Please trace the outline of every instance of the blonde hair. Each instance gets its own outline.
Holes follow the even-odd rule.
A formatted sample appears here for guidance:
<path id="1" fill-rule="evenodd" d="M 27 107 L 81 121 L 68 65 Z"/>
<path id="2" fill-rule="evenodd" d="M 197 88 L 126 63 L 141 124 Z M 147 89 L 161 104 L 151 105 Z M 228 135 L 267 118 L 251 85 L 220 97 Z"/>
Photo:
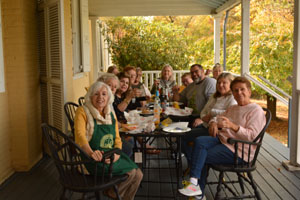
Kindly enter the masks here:
<path id="1" fill-rule="evenodd" d="M 216 63 L 213 68 L 213 70 L 217 69 L 218 68 L 222 69 L 220 70 L 223 71 L 223 68 L 222 68 L 220 63 Z"/>
<path id="2" fill-rule="evenodd" d="M 163 72 L 168 66 L 171 70 L 171 74 L 172 73 L 169 80 L 167 81 L 173 81 L 174 80 L 173 77 L 173 69 L 171 65 L 167 64 L 163 66 L 165 67 L 162 68 L 161 75 L 161 79 L 163 79 Z"/>
<path id="3" fill-rule="evenodd" d="M 222 73 L 218 76 L 217 81 L 216 85 L 217 83 L 218 85 L 219 80 L 223 78 L 228 80 L 230 81 L 230 85 L 231 84 L 234 78 L 232 74 L 230 73 Z M 214 98 L 217 98 L 221 96 L 221 94 L 217 89 L 214 95 Z M 226 94 L 228 95 L 232 94 L 232 92 L 230 89 L 229 92 Z"/>

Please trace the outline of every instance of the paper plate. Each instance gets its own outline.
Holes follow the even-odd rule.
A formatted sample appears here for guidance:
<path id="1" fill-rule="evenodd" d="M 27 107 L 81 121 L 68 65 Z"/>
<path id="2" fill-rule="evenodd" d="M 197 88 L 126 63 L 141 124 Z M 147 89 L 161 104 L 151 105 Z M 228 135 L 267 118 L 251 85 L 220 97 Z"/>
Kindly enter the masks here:
<path id="1" fill-rule="evenodd" d="M 187 127 L 186 128 L 174 127 L 166 127 L 162 129 L 164 130 L 163 131 L 171 133 L 181 133 L 188 132 L 192 129 L 191 128 Z"/>

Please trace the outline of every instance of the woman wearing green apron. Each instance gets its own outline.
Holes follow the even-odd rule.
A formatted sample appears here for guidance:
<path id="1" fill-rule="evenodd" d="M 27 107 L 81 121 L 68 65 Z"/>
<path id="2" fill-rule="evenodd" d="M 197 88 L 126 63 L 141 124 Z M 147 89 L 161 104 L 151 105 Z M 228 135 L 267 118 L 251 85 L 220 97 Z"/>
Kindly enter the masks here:
<path id="1" fill-rule="evenodd" d="M 89 155 L 96 161 L 100 161 L 104 152 L 114 148 L 122 148 L 122 144 L 119 133 L 117 120 L 112 108 L 113 96 L 109 86 L 101 82 L 95 82 L 89 89 L 85 97 L 85 105 L 77 109 L 75 119 L 75 142 Z M 143 176 L 142 172 L 132 160 L 125 154 L 121 153 L 121 155 L 115 154 L 114 159 L 113 175 L 128 174 L 128 178 L 118 186 L 119 192 L 122 199 L 133 199 L 137 191 Z M 92 173 L 92 171 L 89 165 L 86 165 L 87 170 Z M 103 165 L 99 163 L 97 168 L 102 169 Z M 108 195 L 114 196 L 113 192 Z M 107 168 L 108 164 L 103 167 Z"/>

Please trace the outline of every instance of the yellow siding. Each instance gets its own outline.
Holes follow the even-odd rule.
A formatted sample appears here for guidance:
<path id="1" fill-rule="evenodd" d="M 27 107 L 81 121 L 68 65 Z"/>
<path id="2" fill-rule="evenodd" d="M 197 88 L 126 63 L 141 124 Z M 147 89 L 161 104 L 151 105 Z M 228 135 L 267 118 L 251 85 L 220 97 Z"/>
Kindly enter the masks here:
<path id="1" fill-rule="evenodd" d="M 10 134 L 9 117 L 9 112 L 7 104 L 8 104 L 7 92 L 3 93 L 0 93 L 0 125 L 1 129 L 0 134 L 0 164 L 1 162 L 0 169 L 0 183 L 13 173 L 13 170 L 11 166 L 10 145 Z"/>
<path id="2" fill-rule="evenodd" d="M 36 0 L 1 0 L 2 9 L 3 39 L 4 65 L 6 86 L 6 93 L 0 93 L 0 125 L 1 129 L 0 134 L 0 183 L 2 182 L 15 171 L 28 171 L 41 157 L 42 153 L 41 130 L 40 126 L 41 122 L 40 89 L 38 62 L 38 44 L 37 37 Z M 71 21 L 70 0 L 64 0 L 65 62 L 65 70 L 66 101 L 73 101 L 77 102 L 78 97 L 85 95 L 85 88 L 91 84 L 90 73 L 83 73 L 81 77 L 74 78 L 73 74 L 72 59 L 72 38 Z"/>
<path id="3" fill-rule="evenodd" d="M 6 86 L 6 93 L 0 96 L 0 119 L 1 123 L 0 144 L 0 162 L 6 165 L 1 164 L 0 171 L 0 182 L 2 182 L 6 177 L 12 173 L 12 169 L 19 171 L 29 170 L 41 157 L 40 101 L 37 47 L 36 18 L 36 0 L 30 0 L 26 1 L 18 0 L 2 0 L 3 45 L 4 55 L 4 63 Z"/>

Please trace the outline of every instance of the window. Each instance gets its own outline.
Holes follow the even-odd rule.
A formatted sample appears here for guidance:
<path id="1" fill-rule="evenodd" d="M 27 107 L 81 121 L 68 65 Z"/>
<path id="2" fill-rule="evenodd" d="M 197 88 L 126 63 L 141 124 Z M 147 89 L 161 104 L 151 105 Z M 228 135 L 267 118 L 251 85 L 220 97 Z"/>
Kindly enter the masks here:
<path id="1" fill-rule="evenodd" d="M 88 4 L 88 0 L 72 0 L 72 4 L 71 2 L 72 8 L 72 30 L 73 52 L 73 69 L 74 75 L 75 75 L 82 72 L 86 72 L 90 71 L 89 38 L 89 33 Z"/>

